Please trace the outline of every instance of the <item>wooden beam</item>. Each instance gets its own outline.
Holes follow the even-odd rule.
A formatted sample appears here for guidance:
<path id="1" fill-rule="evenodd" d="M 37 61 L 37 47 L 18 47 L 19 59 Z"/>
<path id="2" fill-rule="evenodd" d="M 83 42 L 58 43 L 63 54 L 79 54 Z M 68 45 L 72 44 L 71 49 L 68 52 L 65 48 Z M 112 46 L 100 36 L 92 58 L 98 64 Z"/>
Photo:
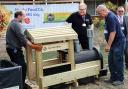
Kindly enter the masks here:
<path id="1" fill-rule="evenodd" d="M 72 81 L 76 79 L 79 79 L 91 76 L 98 75 L 100 70 L 100 62 L 96 62 L 96 64 L 94 65 L 91 64 L 91 62 L 89 64 L 91 65 L 87 66 L 86 64 L 86 62 L 83 68 L 78 68 L 74 70 L 66 72 L 56 74 L 43 77 L 41 77 L 42 85 L 45 87 L 53 85 L 62 83 Z"/>
<path id="2" fill-rule="evenodd" d="M 34 79 L 32 71 L 33 71 L 33 66 L 32 53 L 32 48 L 29 46 L 27 46 L 26 49 L 26 54 L 27 66 L 27 73 L 28 71 L 27 75 L 28 73 L 28 78 L 29 80 L 33 80 Z"/>
<path id="3" fill-rule="evenodd" d="M 65 35 L 60 35 L 47 37 L 42 37 L 34 38 L 33 42 L 34 40 L 34 43 L 44 43 L 49 42 L 62 41 L 66 40 L 77 39 L 78 38 L 76 34 L 69 34 Z"/>
<path id="4" fill-rule="evenodd" d="M 75 65 L 74 54 L 74 49 L 73 40 L 69 40 L 68 42 L 69 46 L 68 53 L 68 62 L 72 63 L 71 64 L 71 68 L 72 70 L 75 69 Z"/>
<path id="5" fill-rule="evenodd" d="M 40 89 L 42 89 L 43 86 L 41 86 L 40 82 L 41 84 L 40 77 L 43 77 L 43 73 L 42 64 L 42 52 L 40 51 L 35 51 L 35 57 L 36 61 L 35 59 L 36 63 L 36 76 L 37 84 L 38 84 Z"/>
<path id="6" fill-rule="evenodd" d="M 42 53 L 43 51 L 43 53 L 46 52 L 54 51 L 59 50 L 68 49 L 68 42 L 63 42 L 65 43 L 56 43 L 43 45 Z"/>

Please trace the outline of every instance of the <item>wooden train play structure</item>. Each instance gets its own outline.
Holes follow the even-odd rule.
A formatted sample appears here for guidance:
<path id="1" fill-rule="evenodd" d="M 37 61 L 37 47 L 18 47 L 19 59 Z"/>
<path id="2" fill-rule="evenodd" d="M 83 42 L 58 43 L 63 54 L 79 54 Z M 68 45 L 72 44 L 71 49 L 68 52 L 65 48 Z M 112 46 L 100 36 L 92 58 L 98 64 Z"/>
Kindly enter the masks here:
<path id="1" fill-rule="evenodd" d="M 73 42 L 76 38 L 77 40 L 77 35 L 73 29 L 69 26 L 59 26 L 57 27 L 45 28 L 41 28 L 28 30 L 27 35 L 31 40 L 33 43 L 43 45 L 42 51 L 36 51 L 33 53 L 31 48 L 29 47 L 27 47 L 26 52 L 27 56 L 28 72 L 28 80 L 26 81 L 26 85 L 27 83 L 29 89 L 46 89 L 50 86 L 62 83 L 67 83 L 71 82 L 75 84 L 76 85 L 78 85 L 77 80 L 83 78 L 85 78 L 91 76 L 97 76 L 99 75 L 102 68 L 103 67 L 102 58 L 101 54 L 99 53 L 97 49 L 93 48 L 92 50 L 88 50 L 82 51 L 78 53 L 74 52 L 74 44 Z M 49 51 L 57 51 L 58 53 L 58 57 L 53 59 L 42 60 L 44 55 L 41 53 L 51 52 Z M 34 60 L 33 58 L 34 55 Z"/>

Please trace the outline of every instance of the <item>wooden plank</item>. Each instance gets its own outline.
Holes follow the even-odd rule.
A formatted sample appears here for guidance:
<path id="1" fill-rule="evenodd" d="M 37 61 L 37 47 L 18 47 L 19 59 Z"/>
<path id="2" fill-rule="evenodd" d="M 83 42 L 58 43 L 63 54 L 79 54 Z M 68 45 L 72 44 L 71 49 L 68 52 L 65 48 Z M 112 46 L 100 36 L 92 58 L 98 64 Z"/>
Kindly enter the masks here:
<path id="1" fill-rule="evenodd" d="M 42 64 L 42 52 L 40 51 L 35 51 L 35 57 L 36 61 L 35 59 L 36 63 L 36 79 L 38 86 L 39 84 L 39 89 L 43 88 L 42 87 L 40 83 L 41 83 L 40 78 L 41 77 L 43 77 Z"/>
<path id="2" fill-rule="evenodd" d="M 42 52 L 44 53 L 45 52 L 54 51 L 59 50 L 68 49 L 68 43 L 66 42 L 62 43 L 57 43 L 44 45 L 43 46 Z"/>
<path id="3" fill-rule="evenodd" d="M 51 39 L 49 38 L 53 37 L 56 37 L 57 36 L 57 38 L 60 37 L 71 36 L 69 38 L 72 36 L 76 34 L 61 34 L 63 35 L 53 35 L 41 36 L 35 36 L 34 39 L 36 39 L 41 38 L 45 40 L 47 38 Z M 69 40 L 70 40 L 71 39 L 69 39 Z"/>
<path id="4" fill-rule="evenodd" d="M 88 66 L 97 64 L 100 65 L 101 63 L 101 61 L 100 60 L 96 60 L 96 61 L 87 62 L 78 64 L 76 64 L 76 69 L 85 67 L 85 65 Z"/>
<path id="5" fill-rule="evenodd" d="M 60 63 L 59 59 L 57 58 L 55 58 L 53 59 L 44 60 L 43 63 L 44 68 L 45 66 L 49 66 L 54 65 Z"/>
<path id="6" fill-rule="evenodd" d="M 26 85 L 27 89 L 39 89 L 39 87 L 36 83 L 36 81 L 28 80 L 28 78 L 25 82 L 27 86 Z"/>
<path id="7" fill-rule="evenodd" d="M 74 49 L 73 40 L 69 40 L 68 42 L 69 46 L 68 53 L 68 62 L 72 63 L 71 64 L 71 68 L 72 70 L 75 69 L 75 65 L 74 54 Z"/>
<path id="8" fill-rule="evenodd" d="M 59 29 L 66 29 L 64 30 L 68 29 L 72 29 L 71 25 L 65 25 L 67 26 L 62 26 L 50 27 L 40 28 L 32 29 L 28 29 L 29 31 L 38 30 L 46 30 L 46 29 L 50 31 L 52 31 L 54 29 L 58 30 Z"/>
<path id="9" fill-rule="evenodd" d="M 44 43 L 48 42 L 61 41 L 69 40 L 73 39 L 77 39 L 78 38 L 76 34 L 71 34 L 67 35 L 63 35 L 55 36 L 45 37 L 41 37 L 33 39 L 33 42 L 36 43 Z"/>
<path id="10" fill-rule="evenodd" d="M 68 62 L 66 63 L 62 63 L 49 66 L 46 66 L 42 68 L 45 69 L 53 67 L 61 66 L 71 64 Z"/>
<path id="11" fill-rule="evenodd" d="M 43 31 L 46 32 L 50 32 L 54 30 L 55 31 L 62 31 L 60 30 L 65 31 L 71 31 L 72 33 L 73 29 L 71 28 L 66 28 L 60 27 L 62 28 L 40 28 L 32 29 L 28 29 L 28 31 L 33 32 L 38 31 L 36 32 L 40 31 L 39 32 Z"/>
<path id="12" fill-rule="evenodd" d="M 62 31 L 57 32 L 45 33 L 43 31 L 41 32 L 37 32 L 32 34 L 33 39 L 34 38 L 39 37 L 45 37 L 58 35 L 64 35 L 71 34 L 75 34 L 77 33 L 69 32 L 60 32 Z"/>
<path id="13" fill-rule="evenodd" d="M 29 80 L 33 80 L 34 79 L 32 71 L 33 69 L 32 70 L 33 66 L 32 55 L 32 48 L 29 46 L 27 46 L 26 49 L 26 54 L 27 66 L 27 73 L 28 71 L 27 75 L 28 73 L 28 78 Z"/>
<path id="14" fill-rule="evenodd" d="M 64 32 L 69 31 L 73 32 L 73 29 L 71 28 L 44 28 L 46 29 L 42 28 L 43 29 L 39 28 L 41 29 L 35 28 L 37 29 L 32 29 L 28 30 L 31 32 L 35 31 L 39 32 L 44 31 L 45 32 L 58 31 L 66 31 Z"/>
<path id="15" fill-rule="evenodd" d="M 66 32 L 74 32 L 74 30 L 70 27 L 67 26 L 67 27 L 62 26 L 64 27 L 60 26 L 62 27 L 58 27 L 44 28 L 39 28 L 33 29 L 29 29 L 27 30 L 31 33 L 36 32 L 45 32 L 43 33 L 48 32 L 61 32 L 59 31 Z"/>
<path id="16" fill-rule="evenodd" d="M 67 61 L 71 63 L 71 70 L 74 70 L 75 68 L 75 62 L 74 58 L 75 60 L 74 55 L 74 49 L 73 40 L 69 40 L 68 43 L 69 43 L 68 56 L 68 60 Z M 74 86 L 76 86 L 77 88 L 78 84 L 77 79 L 74 79 L 73 83 L 74 81 Z"/>
<path id="17" fill-rule="evenodd" d="M 77 79 L 83 78 L 91 76 L 98 75 L 100 70 L 100 65 L 99 64 L 95 64 L 95 65 L 86 66 L 86 65 L 82 68 L 80 68 L 70 71 L 56 74 L 44 77 L 41 77 L 42 85 L 45 87 L 57 84 L 66 82 L 71 81 Z"/>
<path id="18" fill-rule="evenodd" d="M 47 32 L 58 31 L 62 31 L 67 32 L 67 31 L 71 32 L 75 31 L 71 28 L 49 28 L 51 29 L 47 28 L 43 29 L 44 28 L 40 29 L 36 28 L 38 29 L 28 30 L 31 32 L 43 32 L 41 31 Z"/>
<path id="19" fill-rule="evenodd" d="M 28 32 L 33 36 L 46 36 L 53 35 L 57 35 L 70 34 L 76 34 L 76 32 L 73 32 L 75 31 L 71 29 L 67 30 L 63 29 L 55 30 L 57 29 L 48 30 L 44 29 L 46 30 L 38 30 L 36 29 Z"/>

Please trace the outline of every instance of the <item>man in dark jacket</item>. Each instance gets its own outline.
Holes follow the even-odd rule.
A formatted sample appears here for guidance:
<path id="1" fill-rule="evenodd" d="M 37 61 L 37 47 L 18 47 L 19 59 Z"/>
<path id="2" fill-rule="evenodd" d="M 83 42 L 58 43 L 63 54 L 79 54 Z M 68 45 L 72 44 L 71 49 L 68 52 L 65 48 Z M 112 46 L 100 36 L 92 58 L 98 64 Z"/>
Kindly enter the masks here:
<path id="1" fill-rule="evenodd" d="M 87 12 L 86 14 L 87 6 L 85 3 L 80 3 L 79 7 L 79 11 L 71 14 L 67 19 L 66 22 L 71 23 L 72 23 L 72 27 L 77 34 L 78 34 L 78 38 L 83 49 L 89 49 L 89 44 L 87 34 L 87 28 L 90 28 L 88 27 L 92 25 L 92 21 L 91 17 Z"/>

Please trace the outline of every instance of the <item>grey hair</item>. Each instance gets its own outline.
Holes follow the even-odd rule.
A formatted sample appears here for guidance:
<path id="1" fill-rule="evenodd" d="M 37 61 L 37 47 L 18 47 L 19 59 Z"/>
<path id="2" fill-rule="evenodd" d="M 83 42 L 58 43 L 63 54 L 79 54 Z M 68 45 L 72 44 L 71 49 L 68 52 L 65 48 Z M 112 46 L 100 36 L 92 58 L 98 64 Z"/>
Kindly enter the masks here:
<path id="1" fill-rule="evenodd" d="M 82 2 L 82 3 L 79 4 L 79 8 L 81 6 L 85 6 L 87 9 L 87 5 L 86 4 Z"/>
<path id="2" fill-rule="evenodd" d="M 119 8 L 123 8 L 124 10 L 126 9 L 122 6 L 120 6 L 116 9 L 118 10 Z"/>
<path id="3" fill-rule="evenodd" d="M 107 5 L 101 4 L 97 6 L 96 11 L 107 10 L 109 9 L 105 6 Z"/>

